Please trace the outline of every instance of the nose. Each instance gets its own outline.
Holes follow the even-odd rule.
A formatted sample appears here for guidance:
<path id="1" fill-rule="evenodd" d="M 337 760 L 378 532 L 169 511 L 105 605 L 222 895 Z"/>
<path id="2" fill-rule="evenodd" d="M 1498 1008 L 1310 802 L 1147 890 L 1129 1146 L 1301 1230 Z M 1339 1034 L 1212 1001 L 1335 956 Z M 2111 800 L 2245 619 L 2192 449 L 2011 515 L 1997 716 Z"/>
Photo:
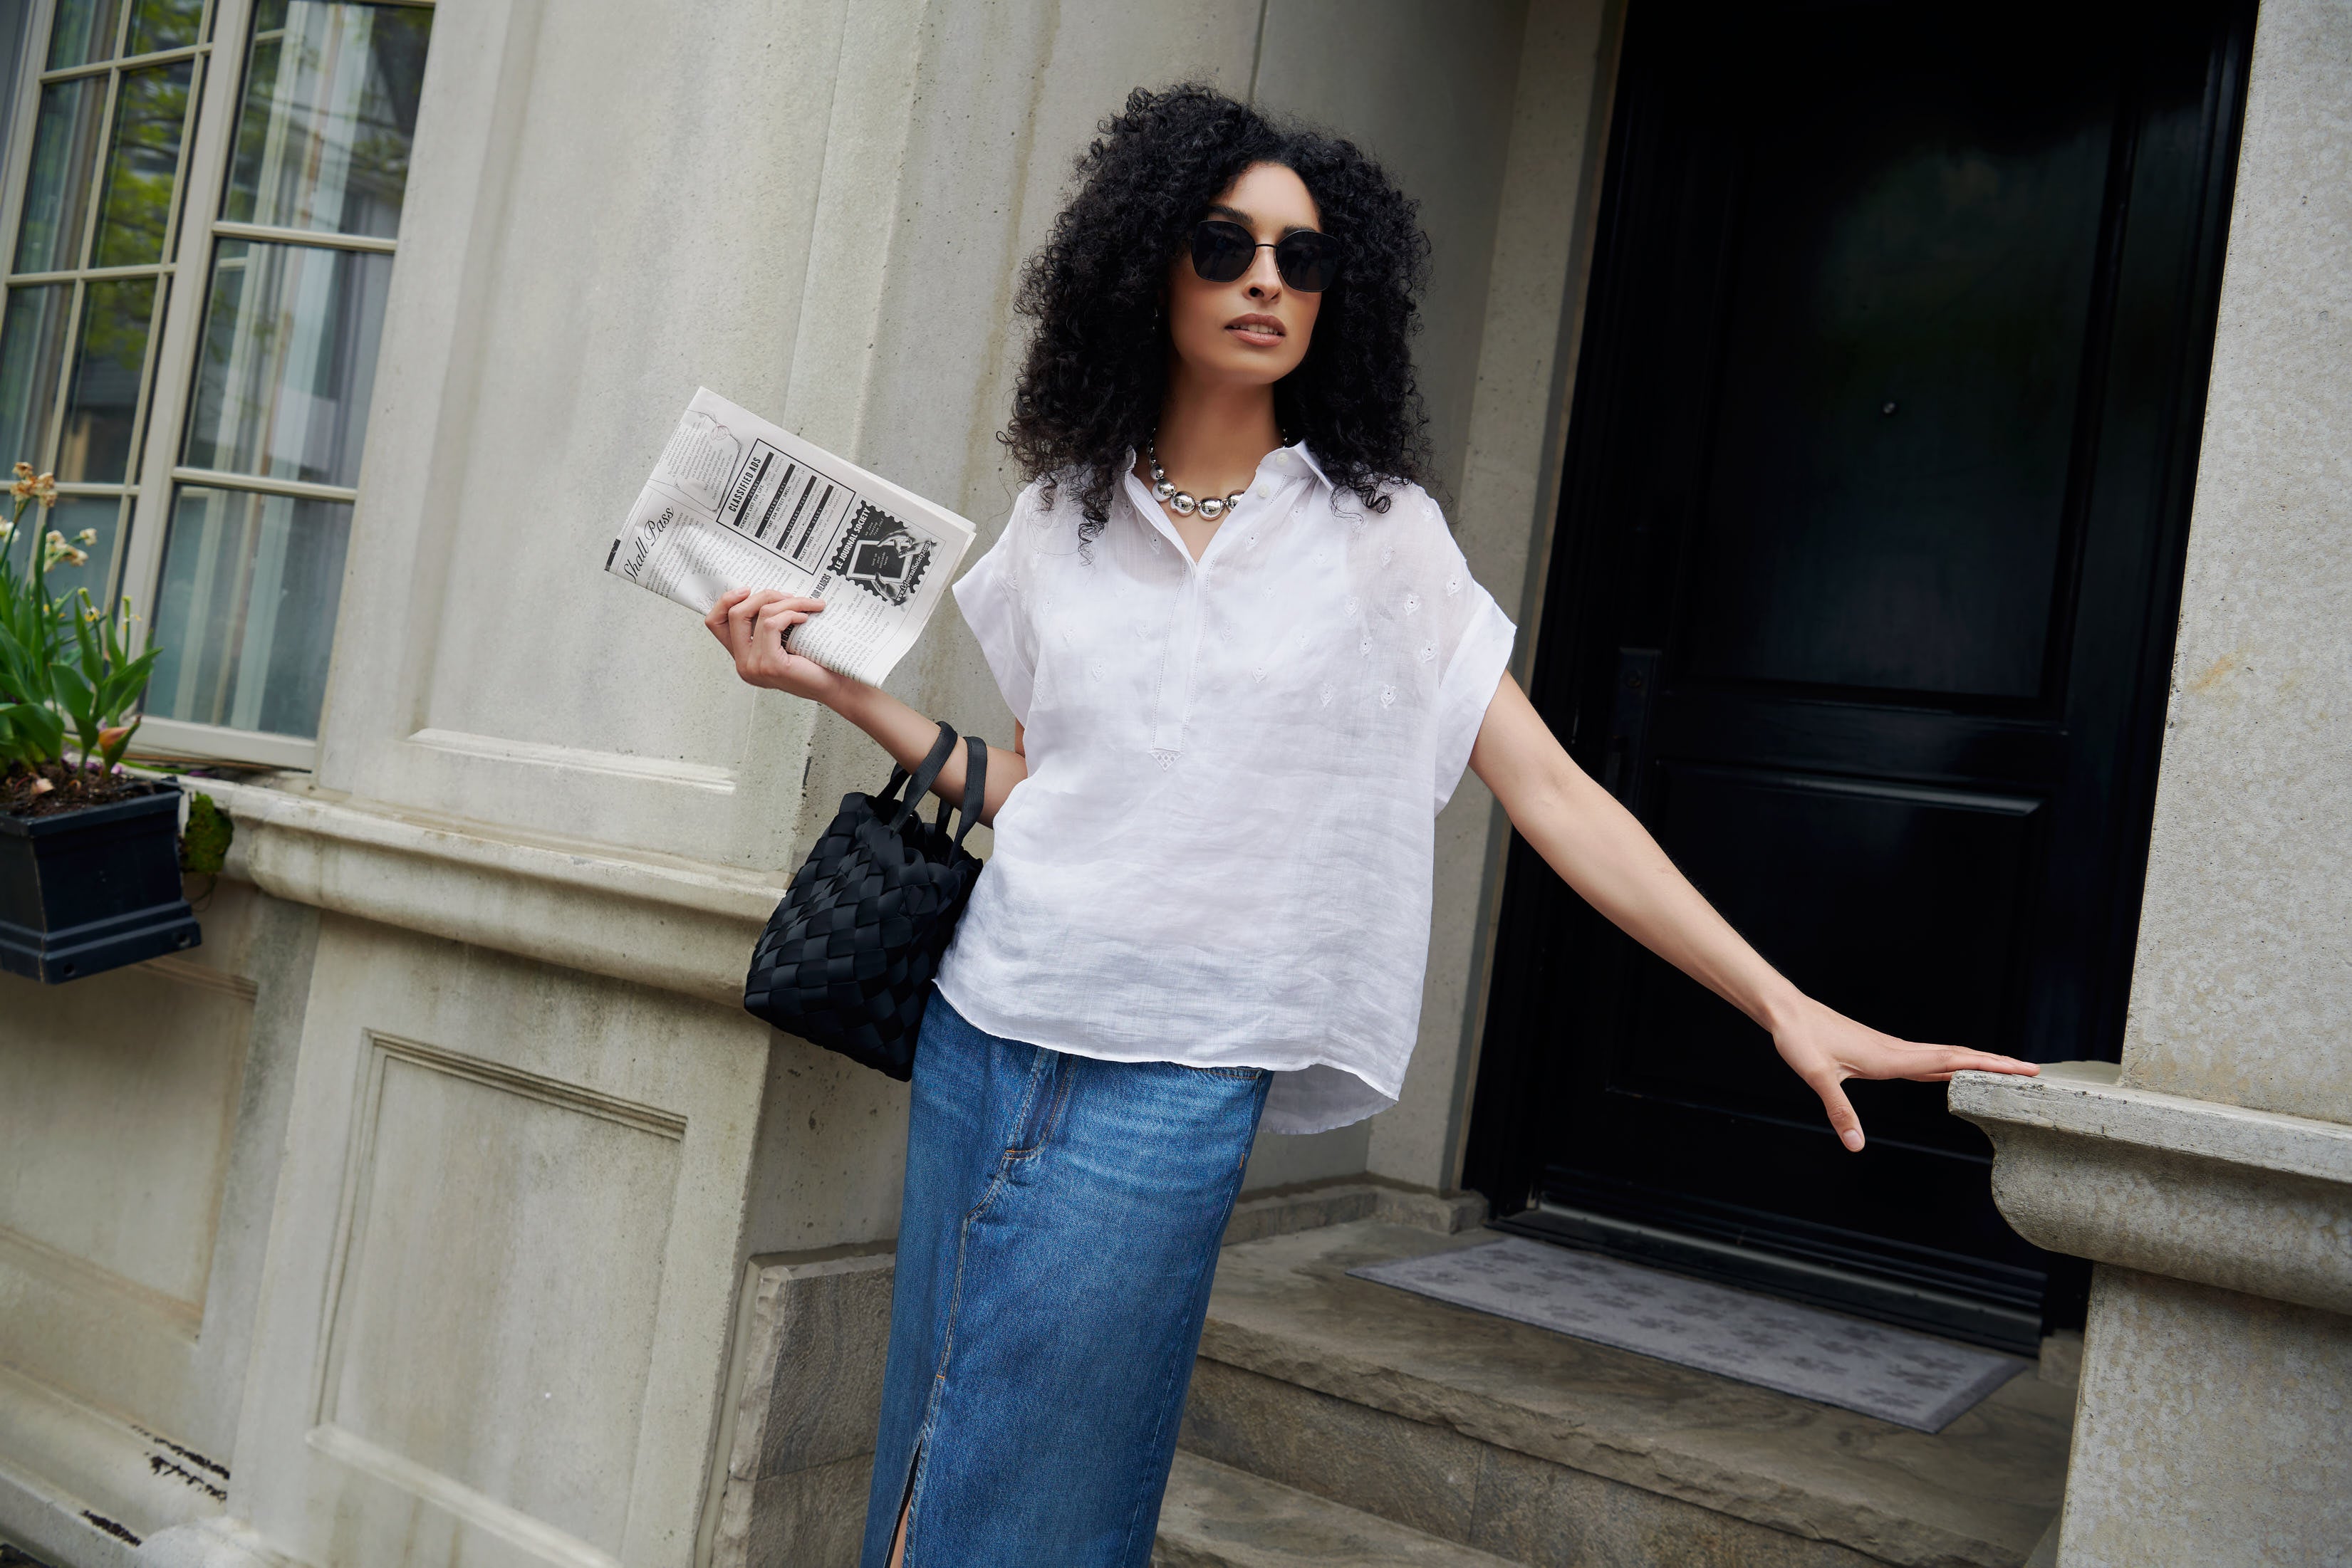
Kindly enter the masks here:
<path id="1" fill-rule="evenodd" d="M 1246 276 L 1246 295 L 1255 301 L 1270 302 L 1279 298 L 1282 288 L 1282 283 L 1271 246 L 1262 246 L 1255 251 L 1250 271 Z"/>

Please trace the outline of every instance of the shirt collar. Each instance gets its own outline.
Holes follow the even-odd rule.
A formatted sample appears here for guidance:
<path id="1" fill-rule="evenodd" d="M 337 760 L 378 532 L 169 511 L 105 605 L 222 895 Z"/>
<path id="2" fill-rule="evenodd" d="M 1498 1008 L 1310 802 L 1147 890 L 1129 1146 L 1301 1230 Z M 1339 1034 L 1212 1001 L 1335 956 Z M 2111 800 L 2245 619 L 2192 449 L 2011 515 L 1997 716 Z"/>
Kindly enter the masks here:
<path id="1" fill-rule="evenodd" d="M 1326 490 L 1332 488 L 1332 484 L 1303 438 L 1286 449 L 1297 455 Z"/>

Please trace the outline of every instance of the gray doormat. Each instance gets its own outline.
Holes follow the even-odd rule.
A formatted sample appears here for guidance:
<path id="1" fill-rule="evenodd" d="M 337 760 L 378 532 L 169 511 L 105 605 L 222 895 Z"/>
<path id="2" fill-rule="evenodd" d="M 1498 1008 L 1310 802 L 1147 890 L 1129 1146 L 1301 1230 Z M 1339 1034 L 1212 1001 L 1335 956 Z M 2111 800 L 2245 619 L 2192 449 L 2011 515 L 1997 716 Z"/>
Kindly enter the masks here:
<path id="1" fill-rule="evenodd" d="M 1524 1238 L 1508 1238 L 1482 1245 L 1350 1270 L 1349 1274 L 1444 1301 L 1878 1417 L 1923 1432 L 1937 1431 L 2026 1366 L 2018 1357 L 1954 1344 L 1927 1335 Z"/>

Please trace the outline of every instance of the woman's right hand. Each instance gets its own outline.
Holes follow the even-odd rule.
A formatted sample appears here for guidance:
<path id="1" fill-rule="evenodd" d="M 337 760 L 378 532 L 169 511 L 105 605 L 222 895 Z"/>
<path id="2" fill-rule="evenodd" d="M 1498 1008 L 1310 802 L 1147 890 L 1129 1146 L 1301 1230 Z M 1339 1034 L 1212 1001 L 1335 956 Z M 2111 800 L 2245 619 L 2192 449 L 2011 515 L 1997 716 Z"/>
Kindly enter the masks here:
<path id="1" fill-rule="evenodd" d="M 728 650 L 740 677 L 748 684 L 778 690 L 831 706 L 853 682 L 786 648 L 784 639 L 791 629 L 824 611 L 824 601 L 788 595 L 773 589 L 736 589 L 724 593 L 706 618 L 706 626 Z"/>

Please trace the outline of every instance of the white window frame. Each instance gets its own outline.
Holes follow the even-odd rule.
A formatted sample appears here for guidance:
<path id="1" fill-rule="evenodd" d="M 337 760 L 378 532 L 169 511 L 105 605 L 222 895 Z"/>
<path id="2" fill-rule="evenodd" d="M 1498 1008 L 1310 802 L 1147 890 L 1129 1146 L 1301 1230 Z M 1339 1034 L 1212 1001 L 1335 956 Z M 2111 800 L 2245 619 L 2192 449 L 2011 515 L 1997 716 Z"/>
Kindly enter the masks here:
<path id="1" fill-rule="evenodd" d="M 394 255 L 397 240 L 228 222 L 219 218 L 249 56 L 253 0 L 209 0 L 197 46 L 139 57 L 144 63 L 194 57 L 194 135 L 184 139 L 177 199 L 161 275 L 167 296 L 161 327 L 150 340 L 141 402 L 132 421 L 135 470 L 127 485 L 59 485 L 60 495 L 136 493 L 110 591 L 130 597 L 142 626 L 152 630 L 166 533 L 177 487 L 183 484 L 354 504 L 361 488 L 284 480 L 185 466 L 180 463 L 217 239 L 233 239 Z M 0 209 L 0 255 L 13 262 L 44 82 L 122 65 L 45 69 L 57 0 L 35 0 L 20 67 Z M 226 761 L 307 770 L 316 766 L 316 740 L 157 717 L 144 718 L 132 747 L 137 755 Z M 71 355 L 61 370 L 58 409 L 70 394 Z M 435 0 L 375 0 L 429 9 Z M 110 90 L 105 121 L 111 132 L 113 103 Z M 125 26 L 136 0 L 124 0 Z M 92 179 L 103 178 L 103 158 Z"/>

